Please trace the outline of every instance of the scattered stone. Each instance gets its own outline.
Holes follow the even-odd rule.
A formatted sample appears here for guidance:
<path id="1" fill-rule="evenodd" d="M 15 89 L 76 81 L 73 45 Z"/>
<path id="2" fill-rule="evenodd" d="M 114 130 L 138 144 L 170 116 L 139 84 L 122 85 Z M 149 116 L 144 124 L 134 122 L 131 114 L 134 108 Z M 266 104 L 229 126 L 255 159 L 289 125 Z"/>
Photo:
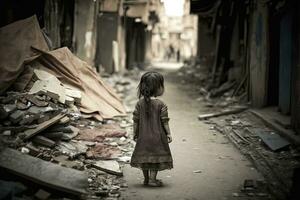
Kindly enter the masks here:
<path id="1" fill-rule="evenodd" d="M 11 130 L 6 130 L 2 132 L 2 135 L 5 136 L 10 136 L 11 134 Z"/>
<path id="2" fill-rule="evenodd" d="M 92 168 L 93 167 L 100 170 L 104 171 L 108 173 L 120 176 L 123 176 L 123 172 L 121 170 L 119 165 L 117 161 L 109 160 L 107 161 L 98 161 L 94 164 L 92 164 Z"/>
<path id="3" fill-rule="evenodd" d="M 193 173 L 202 173 L 202 171 L 200 170 L 197 170 L 193 171 Z"/>
<path id="4" fill-rule="evenodd" d="M 40 189 L 36 192 L 38 193 L 35 193 L 34 197 L 40 200 L 47 200 L 51 195 L 52 194 L 44 190 Z"/>
<path id="5" fill-rule="evenodd" d="M 88 149 L 88 147 L 79 141 L 78 142 L 72 141 L 68 141 L 70 142 L 60 142 L 57 147 L 58 150 L 62 152 L 62 153 L 67 155 L 71 157 L 72 158 L 74 158 L 82 154 L 85 154 Z"/>
<path id="6" fill-rule="evenodd" d="M 19 122 L 23 117 L 24 115 L 24 111 L 18 110 L 17 110 L 13 112 L 9 117 L 11 121 L 15 124 Z"/>
<path id="7" fill-rule="evenodd" d="M 25 147 L 22 147 L 21 150 L 22 153 L 27 154 L 31 151 L 27 148 Z"/>

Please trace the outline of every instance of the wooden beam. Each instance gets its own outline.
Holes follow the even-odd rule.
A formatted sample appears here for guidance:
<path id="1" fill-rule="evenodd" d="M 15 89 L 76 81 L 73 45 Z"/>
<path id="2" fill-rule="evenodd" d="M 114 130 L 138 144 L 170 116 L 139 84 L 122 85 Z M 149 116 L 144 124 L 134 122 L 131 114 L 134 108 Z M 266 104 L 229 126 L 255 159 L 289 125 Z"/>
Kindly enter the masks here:
<path id="1" fill-rule="evenodd" d="M 65 116 L 65 114 L 61 114 L 61 113 L 57 115 L 49 120 L 44 122 L 40 124 L 35 128 L 34 129 L 30 129 L 26 130 L 23 134 L 24 136 L 24 140 L 27 140 L 36 135 L 45 129 L 49 127 L 57 122 Z"/>
<path id="2" fill-rule="evenodd" d="M 60 191 L 69 193 L 75 195 L 81 195 L 86 194 L 86 189 L 88 186 L 86 173 L 81 171 L 69 168 L 63 167 L 59 165 L 36 158 L 22 153 L 16 150 L 8 148 L 6 148 L 0 152 L 0 168 L 5 169 L 14 174 L 21 177 L 47 187 Z"/>

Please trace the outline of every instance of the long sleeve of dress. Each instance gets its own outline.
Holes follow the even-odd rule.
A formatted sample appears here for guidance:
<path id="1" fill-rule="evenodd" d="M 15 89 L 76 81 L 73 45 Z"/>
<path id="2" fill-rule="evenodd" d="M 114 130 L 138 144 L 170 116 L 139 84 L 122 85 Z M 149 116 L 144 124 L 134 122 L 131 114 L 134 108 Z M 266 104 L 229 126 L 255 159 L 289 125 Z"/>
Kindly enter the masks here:
<path id="1" fill-rule="evenodd" d="M 169 124 L 168 108 L 166 105 L 163 105 L 162 109 L 161 107 L 161 115 L 160 115 L 163 126 L 165 131 L 167 135 L 171 135 L 170 131 Z"/>
<path id="2" fill-rule="evenodd" d="M 133 139 L 136 140 L 138 136 L 138 126 L 140 114 L 139 106 L 138 103 L 135 107 L 135 109 L 133 113 L 133 123 L 134 121 L 133 128 L 133 135 L 134 135 Z"/>

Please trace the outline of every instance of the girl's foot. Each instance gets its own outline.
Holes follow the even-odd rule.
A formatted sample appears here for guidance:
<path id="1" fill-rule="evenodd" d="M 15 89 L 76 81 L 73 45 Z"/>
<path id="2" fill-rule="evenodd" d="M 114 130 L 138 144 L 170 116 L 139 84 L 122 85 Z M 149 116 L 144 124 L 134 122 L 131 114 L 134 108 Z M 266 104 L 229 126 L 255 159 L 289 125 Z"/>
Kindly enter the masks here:
<path id="1" fill-rule="evenodd" d="M 161 187 L 163 184 L 161 180 L 149 180 L 148 185 L 152 187 Z"/>

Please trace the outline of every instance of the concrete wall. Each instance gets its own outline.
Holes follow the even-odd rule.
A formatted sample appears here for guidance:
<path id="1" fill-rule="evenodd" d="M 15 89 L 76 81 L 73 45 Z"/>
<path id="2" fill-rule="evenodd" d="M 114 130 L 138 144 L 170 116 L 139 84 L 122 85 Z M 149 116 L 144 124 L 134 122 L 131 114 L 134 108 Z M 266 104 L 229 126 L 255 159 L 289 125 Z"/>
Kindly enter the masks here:
<path id="1" fill-rule="evenodd" d="M 292 101 L 292 107 L 291 111 L 292 117 L 292 124 L 298 134 L 300 134 L 300 13 L 298 12 L 297 11 L 294 17 L 296 17 L 294 26 L 295 30 L 295 38 L 294 59 L 295 57 L 294 66 L 292 72 L 292 79 L 293 77 L 292 86 L 292 97 L 291 95 Z M 300 2 L 297 2 L 296 6 L 297 6 L 296 10 L 300 10 Z"/>
<path id="2" fill-rule="evenodd" d="M 73 36 L 74 50 L 75 54 L 80 58 L 93 66 L 94 66 L 96 47 L 96 29 L 97 25 L 96 20 L 98 9 L 98 1 L 90 0 L 75 0 L 74 17 L 74 32 Z"/>
<path id="3" fill-rule="evenodd" d="M 250 25 L 250 81 L 250 93 L 252 105 L 255 107 L 262 107 L 266 105 L 267 97 L 267 80 L 268 58 L 268 8 L 266 4 L 262 1 L 258 1 L 256 7 L 253 11 L 251 20 Z"/>
<path id="4" fill-rule="evenodd" d="M 198 19 L 198 48 L 197 55 L 199 58 L 203 58 L 204 57 L 209 56 L 215 53 L 215 40 L 212 33 L 210 33 L 208 25 L 205 19 L 204 19 L 200 17 Z"/>

